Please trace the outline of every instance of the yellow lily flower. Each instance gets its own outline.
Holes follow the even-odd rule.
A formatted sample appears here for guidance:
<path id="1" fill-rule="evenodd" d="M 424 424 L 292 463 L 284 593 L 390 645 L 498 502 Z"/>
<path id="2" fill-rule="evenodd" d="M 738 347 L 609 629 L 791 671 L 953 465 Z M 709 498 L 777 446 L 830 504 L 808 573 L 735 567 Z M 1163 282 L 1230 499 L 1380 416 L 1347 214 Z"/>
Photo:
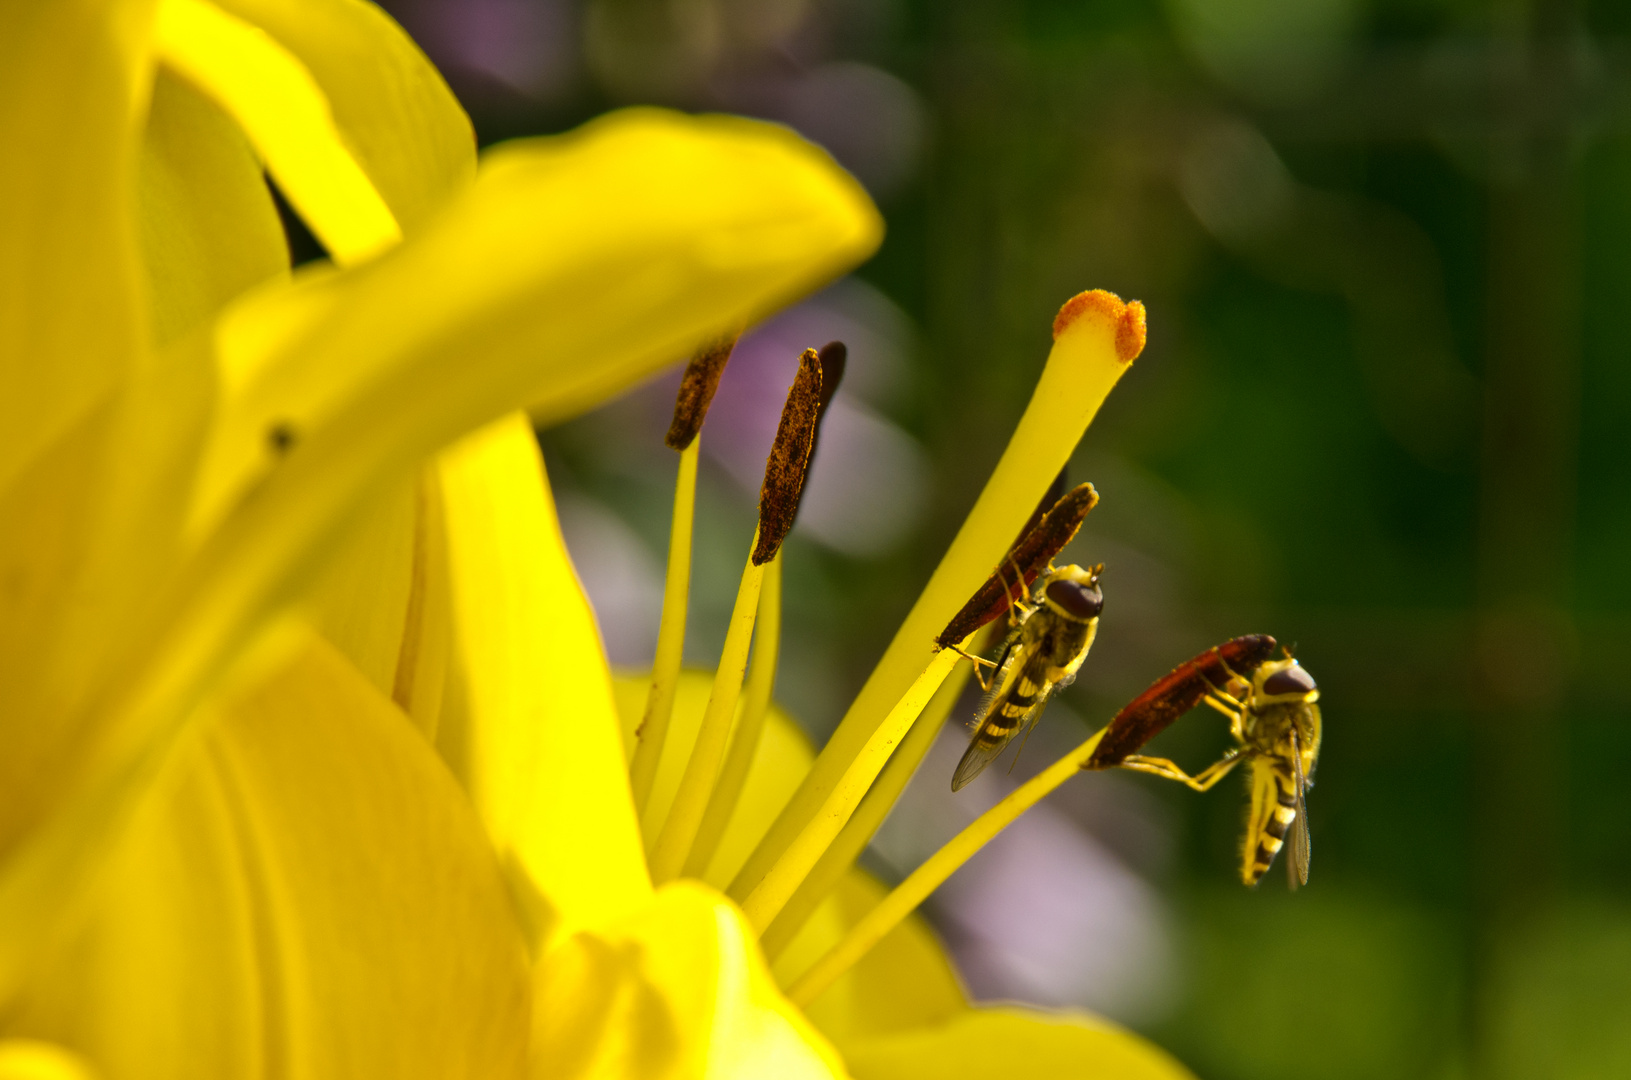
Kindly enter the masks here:
<path id="1" fill-rule="evenodd" d="M 819 761 L 775 715 L 706 875 L 652 885 L 610 673 L 560 535 L 526 410 L 545 423 L 592 407 L 722 330 L 743 326 L 838 274 L 876 247 L 881 223 L 861 189 L 818 150 L 767 124 L 638 110 L 611 115 L 567 136 L 510 143 L 476 163 L 468 124 L 435 72 L 394 24 L 362 0 L 47 0 L 0 11 L 0 276 L 0 1058 L 0 1077 L 375 1076 L 967 1076 L 1050 1072 L 1159 1077 L 1184 1074 L 1154 1049 L 1094 1021 L 970 1007 L 926 930 L 908 921 L 803 1013 L 778 989 L 782 966 L 813 960 L 861 918 L 877 889 L 853 872 L 790 940 L 774 974 L 759 945 L 827 851 L 796 810 L 854 787 L 853 768 Z M 928 624 L 1037 497 L 1023 484 L 995 498 L 906 634 Z M 291 276 L 264 168 L 334 258 Z M 704 705 L 682 693 L 651 801 L 673 800 Z M 900 647 L 866 700 L 931 695 L 912 646 Z M 1065 352 L 1114 354 L 1115 320 L 1062 338 Z M 1011 472 L 1042 468 L 1063 437 L 1021 447 Z M 747 872 L 741 907 L 720 886 Z M 839 748 L 874 743 L 855 723 Z"/>

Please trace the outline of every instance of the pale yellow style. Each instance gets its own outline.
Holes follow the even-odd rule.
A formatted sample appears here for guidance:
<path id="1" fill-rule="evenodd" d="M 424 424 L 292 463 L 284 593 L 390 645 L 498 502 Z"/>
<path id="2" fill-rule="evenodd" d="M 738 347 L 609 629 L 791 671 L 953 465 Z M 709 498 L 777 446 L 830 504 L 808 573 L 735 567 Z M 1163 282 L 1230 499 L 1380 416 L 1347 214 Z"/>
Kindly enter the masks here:
<path id="1" fill-rule="evenodd" d="M 613 680 L 563 544 L 532 428 L 598 404 L 723 331 L 749 324 L 854 266 L 878 245 L 882 223 L 863 191 L 822 152 L 783 129 L 740 119 L 637 110 L 611 114 L 567 135 L 510 143 L 476 161 L 468 122 L 423 56 L 385 15 L 362 0 L 41 0 L 0 6 L 0 654 L 0 1080 L 263 1077 L 968 1077 L 994 1075 L 1184 1076 L 1160 1051 L 1091 1019 L 971 1008 L 927 931 L 908 919 L 804 1013 L 778 988 L 834 945 L 880 894 L 852 873 L 770 968 L 753 922 L 721 892 L 751 856 L 796 887 L 809 866 L 784 862 L 764 827 L 783 807 L 809 804 L 811 751 L 775 711 L 705 873 L 652 888 Z M 935 611 L 985 570 L 1041 491 L 1027 474 L 1073 444 L 1091 411 L 1014 467 L 1027 475 L 997 511 L 980 510 L 931 589 Z M 671 802 L 704 705 L 688 675 L 652 786 L 652 811 Z M 264 168 L 334 257 L 292 275 Z M 893 648 L 887 678 L 856 707 L 874 728 L 927 658 L 915 649 Z"/>

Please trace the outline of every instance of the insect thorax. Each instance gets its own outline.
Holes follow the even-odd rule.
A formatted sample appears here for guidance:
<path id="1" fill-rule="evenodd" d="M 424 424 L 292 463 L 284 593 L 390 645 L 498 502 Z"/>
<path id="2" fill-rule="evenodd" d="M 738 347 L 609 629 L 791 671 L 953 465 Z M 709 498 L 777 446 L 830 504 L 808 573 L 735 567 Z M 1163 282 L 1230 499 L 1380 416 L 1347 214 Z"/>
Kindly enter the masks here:
<path id="1" fill-rule="evenodd" d="M 1314 705 L 1299 701 L 1268 704 L 1249 709 L 1246 714 L 1245 733 L 1247 741 L 1260 752 L 1275 755 L 1288 755 L 1291 751 L 1291 735 L 1295 726 L 1300 746 L 1307 748 L 1317 737 L 1317 729 L 1313 714 Z"/>
<path id="2" fill-rule="evenodd" d="M 1046 658 L 1052 668 L 1068 668 L 1088 647 L 1092 630 L 1092 624 L 1062 617 L 1043 607 L 1025 623 L 1026 636 L 1037 643 L 1039 654 Z"/>

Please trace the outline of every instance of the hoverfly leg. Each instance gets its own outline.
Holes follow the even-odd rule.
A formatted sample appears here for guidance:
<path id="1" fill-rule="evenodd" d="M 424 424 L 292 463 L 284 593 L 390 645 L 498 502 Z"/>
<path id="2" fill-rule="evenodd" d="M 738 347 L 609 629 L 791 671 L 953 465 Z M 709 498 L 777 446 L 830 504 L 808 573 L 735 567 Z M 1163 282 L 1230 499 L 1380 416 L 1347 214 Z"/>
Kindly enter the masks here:
<path id="1" fill-rule="evenodd" d="M 999 569 L 999 576 L 1003 580 L 1005 595 L 1010 600 L 1007 615 L 1008 624 L 1011 629 L 1017 627 L 1023 619 L 1015 612 L 1026 609 L 1027 595 L 1025 577 L 1023 571 L 1010 555 L 1007 560 L 1006 566 L 1013 569 L 1016 575 L 1013 589 L 1018 592 L 1016 596 L 1010 591 L 1005 574 Z"/>
<path id="2" fill-rule="evenodd" d="M 1231 771 L 1247 754 L 1246 748 L 1241 747 L 1230 751 L 1222 758 L 1195 776 L 1190 776 L 1169 759 L 1132 755 L 1123 760 L 1118 767 L 1144 772 L 1181 783 L 1198 792 L 1206 792 Z"/>
<path id="3" fill-rule="evenodd" d="M 946 646 L 964 658 L 974 663 L 974 673 L 983 691 L 989 691 L 989 685 L 982 667 L 998 668 L 998 664 L 968 652 L 958 645 Z"/>
<path id="4" fill-rule="evenodd" d="M 1229 719 L 1231 735 L 1238 740 L 1244 741 L 1244 705 L 1233 696 L 1221 691 L 1213 691 L 1216 696 L 1210 695 L 1202 699 L 1204 703 Z"/>

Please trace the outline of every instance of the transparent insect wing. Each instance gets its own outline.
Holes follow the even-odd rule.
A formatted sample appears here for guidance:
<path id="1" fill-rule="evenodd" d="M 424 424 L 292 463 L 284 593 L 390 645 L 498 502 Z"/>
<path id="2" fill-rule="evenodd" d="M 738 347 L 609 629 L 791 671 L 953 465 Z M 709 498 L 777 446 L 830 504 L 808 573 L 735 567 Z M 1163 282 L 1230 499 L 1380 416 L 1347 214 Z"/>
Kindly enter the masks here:
<path id="1" fill-rule="evenodd" d="M 1303 755 L 1295 725 L 1291 732 L 1292 756 L 1295 790 L 1295 817 L 1289 842 L 1290 849 L 1287 864 L 1288 882 L 1292 890 L 1308 882 L 1311 853 L 1311 840 L 1307 823 L 1307 809 L 1305 799 L 1307 781 L 1303 771 L 1302 759 Z"/>
<path id="2" fill-rule="evenodd" d="M 976 732 L 953 774 L 952 790 L 957 791 L 975 778 L 1000 756 L 1015 736 L 1036 722 L 1054 687 L 1036 678 L 1034 670 L 1037 647 L 1033 642 L 1009 650 L 1006 661 L 976 713 L 974 723 Z M 1034 696 L 1034 701 L 1017 717 L 1004 712 L 1004 707 L 1016 692 L 1026 696 Z"/>

